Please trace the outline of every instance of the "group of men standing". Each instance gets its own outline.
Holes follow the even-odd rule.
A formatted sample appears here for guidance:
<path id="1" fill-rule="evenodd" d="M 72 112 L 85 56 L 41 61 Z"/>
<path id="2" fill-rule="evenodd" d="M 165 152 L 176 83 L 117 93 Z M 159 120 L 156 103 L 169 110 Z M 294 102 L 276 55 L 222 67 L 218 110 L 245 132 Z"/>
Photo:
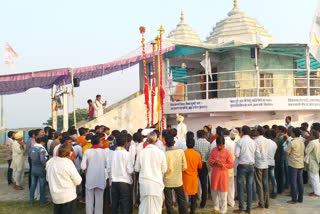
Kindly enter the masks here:
<path id="1" fill-rule="evenodd" d="M 267 209 L 271 206 L 269 197 L 275 198 L 290 185 L 291 199 L 288 204 L 303 203 L 303 170 L 307 171 L 314 192 L 310 196 L 320 196 L 319 170 L 320 156 L 320 145 L 319 141 L 320 123 L 313 123 L 309 133 L 305 123 L 298 128 L 279 126 L 258 126 L 251 128 L 247 126 L 237 129 L 230 130 L 217 126 L 216 133 L 212 134 L 211 128 L 207 126 L 196 132 L 197 140 L 193 132 L 186 132 L 182 139 L 177 129 L 164 130 L 160 132 L 152 129 L 139 130 L 132 136 L 126 131 L 111 130 L 104 126 L 98 126 L 93 130 L 82 128 L 76 130 L 72 126 L 67 133 L 59 133 L 51 129 L 30 131 L 27 145 L 30 167 L 30 203 L 33 203 L 36 184 L 40 182 L 40 202 L 45 204 L 45 180 L 48 181 L 55 208 L 55 213 L 69 213 L 74 211 L 75 200 L 85 199 L 87 214 L 95 213 L 101 214 L 106 204 L 112 208 L 112 213 L 117 214 L 120 207 L 122 213 L 132 213 L 134 202 L 139 204 L 139 214 L 161 214 L 164 206 L 168 214 L 172 214 L 176 202 L 180 214 L 188 214 L 188 202 L 190 202 L 190 213 L 194 214 L 197 207 L 197 200 L 200 199 L 200 208 L 205 208 L 210 192 L 213 203 L 213 210 L 226 214 L 228 205 L 234 208 L 236 195 L 239 201 L 239 208 L 234 211 L 238 213 L 252 213 L 252 200 L 256 198 L 259 204 L 255 209 Z M 8 184 L 12 184 L 10 168 L 14 171 L 15 189 L 21 189 L 19 161 L 21 156 L 18 151 L 23 151 L 24 146 L 22 138 L 13 132 L 8 132 L 9 139 L 7 143 L 8 155 L 12 154 L 12 158 L 8 157 Z M 273 189 L 269 192 L 269 184 L 270 180 Z M 68 182 L 67 186 L 62 185 L 61 181 Z M 247 204 L 245 208 L 245 191 Z"/>

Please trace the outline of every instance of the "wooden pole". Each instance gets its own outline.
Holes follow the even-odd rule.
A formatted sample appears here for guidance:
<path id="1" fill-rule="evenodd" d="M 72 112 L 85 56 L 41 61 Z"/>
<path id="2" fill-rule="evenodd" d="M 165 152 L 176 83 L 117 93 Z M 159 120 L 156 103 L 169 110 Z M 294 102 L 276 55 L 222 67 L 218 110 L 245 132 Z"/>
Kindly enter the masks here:
<path id="1" fill-rule="evenodd" d="M 64 86 L 63 99 L 63 131 L 67 131 L 69 127 L 69 122 L 68 118 L 69 120 L 68 109 L 68 90 L 66 86 Z"/>
<path id="2" fill-rule="evenodd" d="M 55 99 L 55 96 L 53 91 L 54 91 L 53 87 L 51 92 L 52 106 L 52 128 L 56 130 L 57 130 L 57 113 L 56 109 L 57 103 Z"/>

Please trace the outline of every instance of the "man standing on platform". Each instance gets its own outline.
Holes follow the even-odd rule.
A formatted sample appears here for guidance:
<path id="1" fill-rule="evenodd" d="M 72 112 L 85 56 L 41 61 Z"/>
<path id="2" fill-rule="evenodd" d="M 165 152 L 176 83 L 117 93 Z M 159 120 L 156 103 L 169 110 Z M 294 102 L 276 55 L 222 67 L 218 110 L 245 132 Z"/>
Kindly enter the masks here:
<path id="1" fill-rule="evenodd" d="M 91 99 L 90 98 L 87 102 L 89 106 L 88 113 L 88 115 L 86 119 L 90 122 L 91 121 L 95 119 L 94 114 L 94 110 L 93 103 Z"/>
<path id="2" fill-rule="evenodd" d="M 101 99 L 101 95 L 97 95 L 96 98 L 96 99 L 93 104 L 94 112 L 94 116 L 92 117 L 96 118 L 102 116 L 107 105 L 107 104 L 106 100 L 104 103 Z"/>

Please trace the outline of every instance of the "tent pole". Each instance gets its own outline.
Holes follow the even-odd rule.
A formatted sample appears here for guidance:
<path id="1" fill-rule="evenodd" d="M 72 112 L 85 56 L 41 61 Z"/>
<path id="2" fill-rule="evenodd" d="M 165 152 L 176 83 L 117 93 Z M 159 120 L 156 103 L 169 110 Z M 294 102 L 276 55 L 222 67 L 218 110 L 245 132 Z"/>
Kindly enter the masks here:
<path id="1" fill-rule="evenodd" d="M 3 144 L 4 140 L 4 129 L 5 123 L 4 112 L 4 108 L 3 95 L 1 95 L 1 142 L 0 144 Z"/>
<path id="2" fill-rule="evenodd" d="M 73 105 L 73 110 L 74 124 L 75 128 L 77 128 L 76 123 L 76 113 L 75 104 L 75 100 L 74 85 L 74 80 L 73 82 L 74 77 L 74 73 L 72 67 L 71 69 L 71 77 L 72 89 Z"/>
<path id="3" fill-rule="evenodd" d="M 52 106 L 52 128 L 56 130 L 57 130 L 57 113 L 56 109 L 57 103 L 55 99 L 55 96 L 53 91 L 54 91 L 53 87 L 52 86 L 51 96 L 52 104 L 51 108 Z"/>

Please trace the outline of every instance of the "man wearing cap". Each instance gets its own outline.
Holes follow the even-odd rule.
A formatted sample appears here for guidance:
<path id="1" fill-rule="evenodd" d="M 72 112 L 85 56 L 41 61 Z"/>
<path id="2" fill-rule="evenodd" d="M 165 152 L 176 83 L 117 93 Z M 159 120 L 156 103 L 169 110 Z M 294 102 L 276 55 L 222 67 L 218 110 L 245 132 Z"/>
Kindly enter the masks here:
<path id="1" fill-rule="evenodd" d="M 20 132 L 18 132 L 15 136 L 16 140 L 13 141 L 12 146 L 12 159 L 11 168 L 13 169 L 14 179 L 14 180 L 16 184 L 15 189 L 18 190 L 23 190 L 22 185 L 21 187 L 22 183 L 24 174 L 24 146 L 25 144 L 23 140 L 23 134 Z"/>
<path id="2" fill-rule="evenodd" d="M 12 145 L 15 138 L 15 132 L 11 131 L 9 131 L 8 134 L 8 138 L 6 142 L 6 151 L 7 155 L 8 169 L 7 175 L 8 179 L 8 185 L 10 185 L 14 186 L 14 183 L 12 181 L 12 171 L 11 167 L 12 159 Z"/>

